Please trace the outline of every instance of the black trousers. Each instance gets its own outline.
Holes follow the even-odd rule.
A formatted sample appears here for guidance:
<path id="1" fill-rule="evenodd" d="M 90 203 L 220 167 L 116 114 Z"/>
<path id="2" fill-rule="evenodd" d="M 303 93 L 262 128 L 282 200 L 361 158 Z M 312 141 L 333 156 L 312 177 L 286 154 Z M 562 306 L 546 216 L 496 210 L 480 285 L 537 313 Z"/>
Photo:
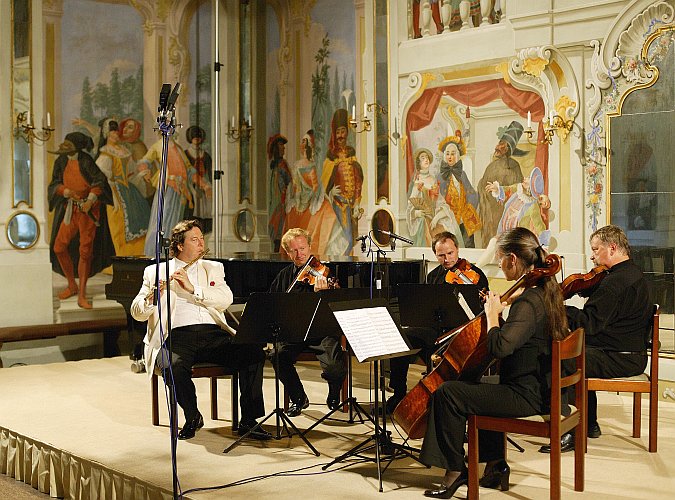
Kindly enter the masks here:
<path id="1" fill-rule="evenodd" d="M 306 342 L 296 343 L 279 342 L 278 352 L 274 351 L 273 362 L 275 369 L 278 360 L 279 369 L 278 374 L 279 379 L 287 391 L 292 402 L 298 403 L 302 402 L 305 395 L 304 388 L 294 365 L 300 353 L 306 351 L 314 352 L 322 368 L 322 377 L 331 385 L 341 385 L 346 375 L 343 350 L 338 338 L 327 336 L 319 340 L 315 339 Z"/>
<path id="2" fill-rule="evenodd" d="M 178 405 L 183 409 L 186 421 L 195 418 L 198 413 L 196 389 L 191 376 L 192 365 L 202 362 L 215 363 L 237 368 L 239 373 L 240 401 L 242 421 L 248 421 L 265 415 L 262 387 L 265 355 L 261 344 L 234 344 L 231 337 L 216 325 L 190 325 L 173 329 L 171 341 L 171 360 L 166 359 L 169 350 L 162 350 L 158 355 L 156 364 L 160 369 L 170 364 L 172 371 L 164 370 L 166 383 L 170 385 L 172 376 Z"/>
<path id="3" fill-rule="evenodd" d="M 396 357 L 389 360 L 390 370 L 390 386 L 394 392 L 394 396 L 399 399 L 404 397 L 407 392 L 407 377 L 410 364 L 415 361 L 417 356 L 421 357 L 428 367 L 431 354 L 436 350 L 435 341 L 438 335 L 435 329 L 420 327 L 411 327 L 404 330 L 408 339 L 409 343 L 412 349 L 420 348 L 421 350 L 418 354 L 407 356 Z"/>
<path id="4" fill-rule="evenodd" d="M 432 402 L 426 431 L 420 455 L 421 462 L 427 465 L 454 471 L 462 471 L 464 467 L 464 438 L 468 414 L 501 417 L 523 417 L 542 413 L 544 409 L 536 407 L 527 399 L 508 385 L 479 383 L 462 381 L 449 381 L 442 384 L 432 395 Z M 479 435 L 479 461 L 485 462 L 504 458 L 504 433 L 480 430 Z"/>
<path id="5" fill-rule="evenodd" d="M 586 346 L 586 377 L 591 378 L 612 378 L 634 376 L 643 373 L 647 365 L 648 358 L 646 354 L 637 353 L 631 354 L 607 351 L 591 346 Z M 597 397 L 595 391 L 588 391 L 588 396 L 587 421 L 589 425 L 597 423 Z M 570 391 L 570 402 L 574 401 L 574 391 Z"/>

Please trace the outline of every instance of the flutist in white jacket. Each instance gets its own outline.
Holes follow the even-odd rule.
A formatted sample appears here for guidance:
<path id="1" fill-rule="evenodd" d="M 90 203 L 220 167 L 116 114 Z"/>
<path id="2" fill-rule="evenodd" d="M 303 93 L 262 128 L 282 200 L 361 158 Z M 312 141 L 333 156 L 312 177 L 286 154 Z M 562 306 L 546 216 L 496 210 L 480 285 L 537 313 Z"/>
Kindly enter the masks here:
<path id="1" fill-rule="evenodd" d="M 262 389 L 264 354 L 261 344 L 234 344 L 231 340 L 236 331 L 228 325 L 223 314 L 233 301 L 233 295 L 225 280 L 222 263 L 200 259 L 204 254 L 204 239 L 199 220 L 186 220 L 178 223 L 171 231 L 170 252 L 174 258 L 169 261 L 171 324 L 171 354 L 168 349 L 166 275 L 166 263 L 160 263 L 160 299 L 158 305 L 154 305 L 156 266 L 152 264 L 144 269 L 143 285 L 131 305 L 131 314 L 138 321 L 147 321 L 147 332 L 144 341 L 147 372 L 151 375 L 155 367 L 164 368 L 165 381 L 170 385 L 172 377 L 177 402 L 184 411 L 185 423 L 178 435 L 178 439 L 191 439 L 203 424 L 203 418 L 198 409 L 195 387 L 191 377 L 191 368 L 196 363 L 208 361 L 239 369 L 241 418 L 238 433 L 243 434 L 256 425 L 255 419 L 265 414 Z M 248 435 L 257 439 L 270 439 L 272 435 L 259 428 Z"/>

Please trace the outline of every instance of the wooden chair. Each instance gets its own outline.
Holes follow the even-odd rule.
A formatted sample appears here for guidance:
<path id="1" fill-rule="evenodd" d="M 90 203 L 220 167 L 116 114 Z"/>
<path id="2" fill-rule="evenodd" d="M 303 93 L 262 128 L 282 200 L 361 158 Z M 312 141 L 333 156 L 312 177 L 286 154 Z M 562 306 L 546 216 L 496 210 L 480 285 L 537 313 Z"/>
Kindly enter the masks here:
<path id="1" fill-rule="evenodd" d="M 468 421 L 468 456 L 469 470 L 468 499 L 478 499 L 479 489 L 478 464 L 478 430 L 482 429 L 508 433 L 516 433 L 549 438 L 551 447 L 550 460 L 550 499 L 561 499 L 561 435 L 576 428 L 574 462 L 575 491 L 584 491 L 584 461 L 586 428 L 585 364 L 585 349 L 583 328 L 579 328 L 567 336 L 564 340 L 552 342 L 552 368 L 551 411 L 550 415 L 542 415 L 520 418 L 505 418 L 470 415 Z M 561 412 L 563 388 L 574 385 L 576 390 L 575 404 L 569 416 L 562 416 Z M 561 361 L 567 359 L 575 359 L 576 371 L 570 375 L 563 377 L 561 371 Z"/>
<path id="2" fill-rule="evenodd" d="M 659 305 L 655 303 L 647 343 L 648 351 L 650 355 L 649 372 L 631 377 L 607 379 L 593 378 L 587 378 L 586 382 L 587 390 L 597 391 L 622 392 L 633 393 L 633 437 L 639 438 L 641 434 L 641 399 L 642 393 L 649 393 L 649 452 L 653 453 L 657 451 L 658 405 L 658 366 L 660 341 L 659 340 Z"/>
<path id="3" fill-rule="evenodd" d="M 237 370 L 221 365 L 209 363 L 196 363 L 192 369 L 192 378 L 210 378 L 211 419 L 218 420 L 218 404 L 217 383 L 219 378 L 227 377 L 231 377 L 231 397 L 232 419 L 232 429 L 237 431 L 239 419 L 238 392 L 238 374 Z M 156 426 L 159 425 L 159 403 L 158 376 L 161 376 L 161 371 L 155 370 L 151 379 L 152 401 L 152 424 Z"/>
<path id="4" fill-rule="evenodd" d="M 342 383 L 340 399 L 341 401 L 345 401 L 348 397 L 349 393 L 349 376 L 350 378 L 349 369 L 349 360 L 347 357 L 351 354 L 347 348 L 346 339 L 343 334 L 341 338 L 341 343 L 344 354 L 345 366 L 347 373 Z M 307 351 L 300 353 L 296 361 L 318 361 L 316 356 L 313 352 Z M 290 398 L 284 387 L 283 399 L 284 405 L 284 410 L 288 410 L 290 403 Z M 346 403 L 341 409 L 342 412 L 348 412 L 348 406 Z"/>

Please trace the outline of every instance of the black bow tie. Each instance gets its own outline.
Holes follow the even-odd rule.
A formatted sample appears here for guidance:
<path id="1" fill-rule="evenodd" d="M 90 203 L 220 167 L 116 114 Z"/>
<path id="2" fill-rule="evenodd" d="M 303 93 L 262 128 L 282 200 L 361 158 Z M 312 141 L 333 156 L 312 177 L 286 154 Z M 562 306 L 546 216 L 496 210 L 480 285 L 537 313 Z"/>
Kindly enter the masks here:
<path id="1" fill-rule="evenodd" d="M 446 163 L 441 164 L 441 171 L 440 171 L 442 178 L 447 182 L 452 174 L 453 176 L 459 180 L 461 180 L 463 170 L 461 160 L 454 165 L 450 166 Z"/>

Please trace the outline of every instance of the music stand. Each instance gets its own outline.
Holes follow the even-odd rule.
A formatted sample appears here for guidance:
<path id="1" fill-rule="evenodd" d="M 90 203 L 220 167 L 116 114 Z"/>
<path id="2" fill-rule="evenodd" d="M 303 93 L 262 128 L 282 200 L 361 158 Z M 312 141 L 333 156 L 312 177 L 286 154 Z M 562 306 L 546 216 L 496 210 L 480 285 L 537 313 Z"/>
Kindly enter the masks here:
<path id="1" fill-rule="evenodd" d="M 322 338 L 326 336 L 337 336 L 341 337 L 343 333 L 329 304 L 359 301 L 364 301 L 370 297 L 370 290 L 366 288 L 342 288 L 338 289 L 321 290 L 317 292 L 321 299 L 318 313 L 310 329 L 308 338 Z M 347 420 L 350 424 L 356 422 L 356 415 L 360 423 L 364 423 L 364 417 L 375 423 L 364 408 L 360 405 L 353 395 L 352 363 L 349 343 L 345 353 L 347 360 L 348 394 L 338 407 L 332 410 L 318 420 L 303 432 L 306 434 L 332 416 L 335 412 L 348 406 L 349 410 L 349 419 Z"/>
<path id="2" fill-rule="evenodd" d="M 382 360 L 402 356 L 407 356 L 417 353 L 420 349 L 410 349 L 393 320 L 386 306 L 387 301 L 383 299 L 373 299 L 371 300 L 329 304 L 335 315 L 337 321 L 352 347 L 359 362 L 368 362 L 373 361 L 375 402 L 375 407 L 378 408 L 378 394 L 380 389 L 378 372 L 382 373 L 380 365 Z M 384 407 L 382 428 L 376 411 L 374 423 L 374 434 L 321 468 L 325 470 L 335 463 L 341 462 L 350 457 L 355 456 L 375 462 L 378 469 L 379 491 L 383 492 L 382 483 L 381 450 L 387 450 L 387 455 L 390 455 L 390 464 L 395 458 L 410 457 L 419 462 L 412 452 L 417 450 L 411 447 L 391 442 L 386 430 L 386 405 Z M 362 452 L 375 448 L 375 458 L 363 456 Z"/>
<path id="3" fill-rule="evenodd" d="M 463 297 L 473 316 L 479 314 L 482 309 L 478 285 L 462 285 L 442 283 L 443 284 L 398 284 L 398 293 L 401 324 L 410 327 L 426 327 L 431 328 L 440 333 L 461 325 L 471 319 L 460 303 L 459 294 Z"/>
<path id="4" fill-rule="evenodd" d="M 255 343 L 270 342 L 274 344 L 275 353 L 279 353 L 279 343 L 283 341 L 288 342 L 301 342 L 305 340 L 320 304 L 320 297 L 316 294 L 253 293 L 249 298 L 233 341 L 237 343 Z M 275 356 L 275 409 L 256 425 L 226 448 L 222 453 L 227 453 L 236 446 L 254 430 L 261 427 L 271 416 L 276 416 L 276 440 L 283 438 L 282 427 L 289 438 L 294 434 L 288 430 L 288 425 L 296 432 L 316 456 L 321 455 L 295 425 L 280 406 L 280 389 L 278 356 Z"/>

